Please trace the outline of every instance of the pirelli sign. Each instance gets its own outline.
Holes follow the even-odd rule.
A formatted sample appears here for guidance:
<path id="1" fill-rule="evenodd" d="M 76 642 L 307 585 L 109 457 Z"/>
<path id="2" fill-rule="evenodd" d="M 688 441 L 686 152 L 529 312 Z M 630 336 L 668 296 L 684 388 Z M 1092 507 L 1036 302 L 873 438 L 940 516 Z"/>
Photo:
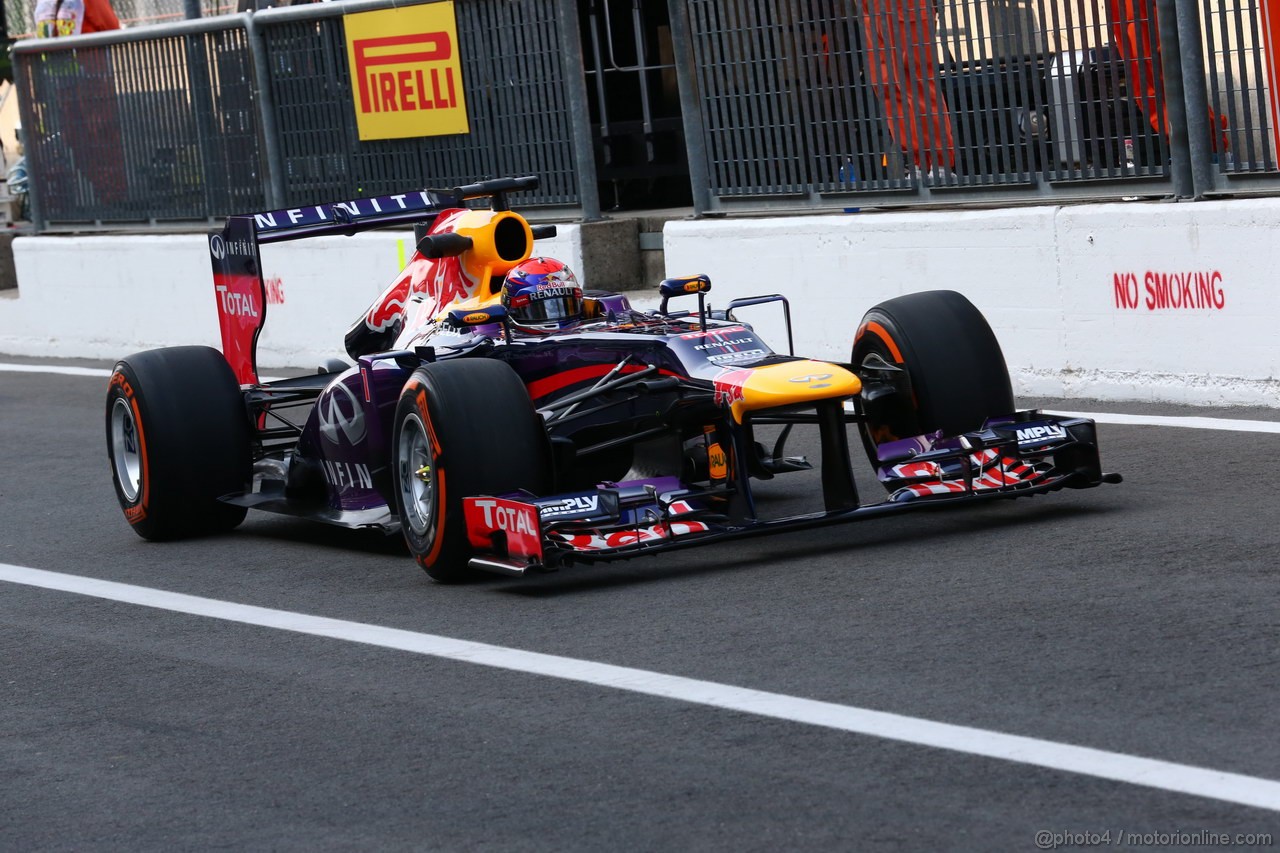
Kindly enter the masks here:
<path id="1" fill-rule="evenodd" d="M 469 133 L 453 2 L 439 2 L 343 16 L 359 139 L 368 140 Z"/>

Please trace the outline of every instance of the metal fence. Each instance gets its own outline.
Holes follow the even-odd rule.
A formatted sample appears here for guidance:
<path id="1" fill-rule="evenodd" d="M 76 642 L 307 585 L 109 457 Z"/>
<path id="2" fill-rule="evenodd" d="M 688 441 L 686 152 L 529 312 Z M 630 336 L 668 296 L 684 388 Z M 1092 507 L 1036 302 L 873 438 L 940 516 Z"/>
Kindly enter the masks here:
<path id="1" fill-rule="evenodd" d="M 829 0 L 688 0 L 688 40 L 701 108 L 685 125 L 702 149 L 690 155 L 706 165 L 704 210 L 770 209 L 789 196 L 793 205 L 936 203 L 1174 195 L 1188 197 L 1277 190 L 1274 117 L 1268 102 L 1272 82 L 1260 8 L 1228 0 L 1104 0 L 1100 3 L 1000 0 L 862 0 L 858 5 Z"/>
<path id="2" fill-rule="evenodd" d="M 286 207 L 352 195 L 385 195 L 428 180 L 439 186 L 461 185 L 487 175 L 539 174 L 540 190 L 523 203 L 575 206 L 579 201 L 567 83 L 555 3 L 544 0 L 492 0 L 458 4 L 456 13 L 470 124 L 470 134 L 368 142 L 359 142 L 351 100 L 351 84 L 341 16 L 317 16 L 308 8 L 255 15 L 270 62 L 270 90 L 278 129 L 284 173 L 283 200 Z"/>
<path id="3" fill-rule="evenodd" d="M 16 53 L 24 152 L 28 162 L 33 219 L 37 222 L 149 221 L 202 218 L 224 211 L 262 209 L 265 205 L 257 96 L 248 67 L 246 30 L 237 19 L 224 17 L 172 26 L 145 39 L 122 41 L 103 35 L 51 41 L 40 53 Z M 64 49 L 59 41 L 80 42 L 75 49 Z M 44 43 L 20 43 L 20 50 Z"/>
<path id="4" fill-rule="evenodd" d="M 32 217 L 38 227 L 174 220 L 206 220 L 248 210 L 288 207 L 393 192 L 420 185 L 450 186 L 497 174 L 538 174 L 542 187 L 515 199 L 523 205 L 592 209 L 595 178 L 586 194 L 580 189 L 577 151 L 588 147 L 583 103 L 582 75 L 569 73 L 557 0 L 480 0 L 457 5 L 457 18 L 470 125 L 469 135 L 361 141 L 356 128 L 342 14 L 393 7 L 388 0 L 268 10 L 73 38 L 19 42 L 14 51 L 24 139 L 31 178 Z"/>
<path id="5" fill-rule="evenodd" d="M 663 160 L 664 175 L 686 171 L 695 212 L 859 207 L 1278 193 L 1276 89 L 1266 10 L 1250 0 L 904 0 L 629 0 L 582 0 L 458 0 L 456 10 L 470 127 L 469 134 L 362 142 L 356 132 L 343 14 L 405 5 L 387 0 L 347 0 L 47 41 L 20 41 L 14 55 L 37 226 L 208 219 L 248 210 L 302 205 L 507 174 L 539 174 L 543 187 L 516 203 L 576 210 L 587 219 L 599 216 L 598 179 L 632 180 L 659 173 L 659 149 L 679 152 L 679 169 Z M 678 116 L 650 109 L 655 90 L 673 90 L 678 83 Z M 626 59 L 615 49 L 628 19 L 637 27 L 634 54 Z M 623 130 L 639 140 L 637 162 L 619 166 Z M 682 146 L 671 146 L 672 123 L 683 128 Z M 609 81 L 636 74 L 633 90 Z M 593 27 L 602 20 L 609 31 L 603 45 Z M 634 114 L 632 126 L 609 118 Z"/>

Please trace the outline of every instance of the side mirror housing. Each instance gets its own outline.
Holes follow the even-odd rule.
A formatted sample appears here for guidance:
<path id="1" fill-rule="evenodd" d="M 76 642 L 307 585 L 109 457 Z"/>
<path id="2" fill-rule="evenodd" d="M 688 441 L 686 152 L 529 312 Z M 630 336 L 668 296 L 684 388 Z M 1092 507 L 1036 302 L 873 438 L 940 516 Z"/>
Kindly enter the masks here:
<path id="1" fill-rule="evenodd" d="M 496 304 L 484 308 L 462 309 L 450 310 L 447 315 L 451 324 L 464 328 L 501 323 L 505 324 L 507 313 L 505 307 L 500 304 Z"/>
<path id="2" fill-rule="evenodd" d="M 681 276 L 664 279 L 659 286 L 660 294 L 665 300 L 676 296 L 696 293 L 705 294 L 711 290 L 711 283 L 709 277 L 705 274 L 698 274 L 689 276 Z"/>
<path id="3" fill-rule="evenodd" d="M 694 294 L 698 295 L 698 303 L 700 327 L 705 332 L 707 317 L 706 313 L 705 294 L 711 290 L 710 278 L 705 273 L 696 275 L 675 277 L 664 279 L 659 286 L 659 290 L 662 300 L 659 310 L 661 314 L 667 314 L 667 304 L 669 299 L 676 296 Z"/>

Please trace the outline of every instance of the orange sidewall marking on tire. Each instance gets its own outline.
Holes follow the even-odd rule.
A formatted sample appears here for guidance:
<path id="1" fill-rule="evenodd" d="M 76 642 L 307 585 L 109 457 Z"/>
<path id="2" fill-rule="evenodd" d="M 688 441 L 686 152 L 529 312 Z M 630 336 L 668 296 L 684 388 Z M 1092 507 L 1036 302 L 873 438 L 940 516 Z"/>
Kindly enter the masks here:
<path id="1" fill-rule="evenodd" d="M 108 388 L 118 386 L 131 407 L 134 416 L 135 430 L 139 447 L 140 471 L 139 497 L 135 506 L 124 508 L 124 514 L 130 525 L 135 525 L 146 519 L 149 500 L 149 460 L 146 450 L 146 443 L 141 414 L 132 386 L 120 371 L 113 373 Z"/>
<path id="2" fill-rule="evenodd" d="M 885 345 L 896 363 L 901 364 L 906 363 L 900 350 L 890 334 L 881 324 L 873 321 L 868 321 L 861 326 L 855 338 L 861 338 L 865 332 L 869 332 L 879 338 Z M 872 441 L 878 445 L 890 440 L 895 440 L 900 438 L 893 434 L 886 425 L 882 425 L 872 431 Z M 919 412 L 919 402 L 913 386 L 912 391 L 912 406 L 915 411 Z"/>
<path id="3" fill-rule="evenodd" d="M 443 529 L 446 501 L 446 476 L 444 470 L 438 468 L 436 473 L 437 481 L 436 522 L 435 526 L 436 534 L 431 550 L 425 557 L 425 565 L 434 564 L 438 557 L 444 541 Z"/>
<path id="4" fill-rule="evenodd" d="M 429 441 L 435 454 L 440 454 L 440 446 L 428 408 L 425 387 L 419 386 L 415 398 L 415 404 L 419 409 Z"/>
<path id="5" fill-rule="evenodd" d="M 433 453 L 432 463 L 435 469 L 436 485 L 435 508 L 436 516 L 434 528 L 436 532 L 430 552 L 417 558 L 420 564 L 426 566 L 434 564 L 438 557 L 444 541 L 443 531 L 447 499 L 446 484 L 446 472 L 438 463 L 441 447 L 428 408 L 425 387 L 419 386 L 414 399 L 423 421 Z"/>
<path id="6" fill-rule="evenodd" d="M 868 322 L 864 327 L 865 330 L 870 332 L 882 340 L 888 348 L 896 363 L 904 363 L 904 359 L 896 343 L 884 327 L 875 322 Z"/>

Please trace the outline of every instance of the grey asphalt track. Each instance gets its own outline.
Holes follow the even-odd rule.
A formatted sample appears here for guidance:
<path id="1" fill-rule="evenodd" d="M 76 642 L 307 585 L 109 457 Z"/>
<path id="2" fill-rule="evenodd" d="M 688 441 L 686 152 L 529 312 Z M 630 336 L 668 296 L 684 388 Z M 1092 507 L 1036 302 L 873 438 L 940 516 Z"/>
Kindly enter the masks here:
<path id="1" fill-rule="evenodd" d="M 453 588 L 431 584 L 394 540 L 255 513 L 231 536 L 168 544 L 144 543 L 126 527 L 112 492 L 101 424 L 105 379 L 0 372 L 0 562 L 649 670 L 1280 780 L 1280 552 L 1279 435 L 1101 424 L 1104 467 L 1124 473 L 1125 484 L 948 512 L 921 513 L 595 567 L 577 567 L 523 581 L 495 578 Z M 0 582 L 0 850 L 1034 850 L 1037 831 L 1271 833 L 1280 845 L 1280 814 L 1228 803 L 535 676 Z M 1277 413 L 1035 400 L 1051 408 L 1280 419 Z M 809 499 L 812 479 L 773 480 L 779 508 Z"/>

